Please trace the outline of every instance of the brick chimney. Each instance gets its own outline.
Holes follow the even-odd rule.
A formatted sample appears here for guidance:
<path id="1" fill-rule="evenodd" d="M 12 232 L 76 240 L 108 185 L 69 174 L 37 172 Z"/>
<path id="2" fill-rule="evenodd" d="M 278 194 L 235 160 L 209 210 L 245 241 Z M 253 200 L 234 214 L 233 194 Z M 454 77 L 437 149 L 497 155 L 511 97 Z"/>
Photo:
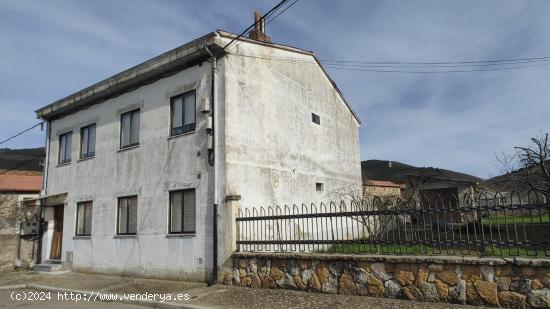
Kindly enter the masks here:
<path id="1" fill-rule="evenodd" d="M 250 31 L 249 34 L 249 38 L 259 41 L 267 43 L 271 43 L 271 38 L 265 34 L 265 20 L 264 18 L 259 11 L 254 12 L 255 24 L 254 30 Z"/>

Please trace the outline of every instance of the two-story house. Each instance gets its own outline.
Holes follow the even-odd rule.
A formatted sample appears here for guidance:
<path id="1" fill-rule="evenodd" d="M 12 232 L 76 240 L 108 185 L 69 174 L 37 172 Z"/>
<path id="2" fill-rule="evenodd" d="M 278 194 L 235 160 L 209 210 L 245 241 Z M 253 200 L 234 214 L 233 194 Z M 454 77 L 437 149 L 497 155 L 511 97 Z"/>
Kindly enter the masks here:
<path id="1" fill-rule="evenodd" d="M 241 208 L 323 200 L 330 191 L 342 187 L 361 187 L 359 131 L 360 121 L 312 52 L 268 42 L 261 29 L 249 38 L 217 30 L 37 110 L 37 116 L 47 121 L 47 153 L 41 215 L 49 223 L 40 243 L 41 261 L 56 260 L 76 270 L 202 281 L 209 280 L 223 262 L 218 259 L 220 247 L 227 251 L 224 233 L 233 233 L 227 226 L 227 213 L 223 208 L 227 201 L 238 201 Z"/>

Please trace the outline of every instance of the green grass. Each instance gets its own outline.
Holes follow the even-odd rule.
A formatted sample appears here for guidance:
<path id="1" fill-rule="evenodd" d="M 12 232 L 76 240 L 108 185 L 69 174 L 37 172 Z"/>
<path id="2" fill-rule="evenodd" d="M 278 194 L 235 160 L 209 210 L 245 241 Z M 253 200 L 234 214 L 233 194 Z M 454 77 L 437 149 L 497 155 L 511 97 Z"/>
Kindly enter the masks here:
<path id="1" fill-rule="evenodd" d="M 373 245 L 351 244 L 341 244 L 330 247 L 326 252 L 329 253 L 354 254 L 364 254 L 405 255 L 441 255 L 464 256 L 480 256 L 480 252 L 475 250 L 443 248 L 421 245 L 422 246 L 391 245 L 383 245 L 377 246 Z M 512 257 L 516 256 L 523 257 L 536 257 L 541 258 L 546 257 L 550 257 L 550 248 L 546 248 L 546 252 L 542 251 L 528 250 L 524 248 L 509 247 L 504 247 L 500 248 L 495 245 L 486 246 L 484 256 Z M 473 246 L 471 249 L 475 249 Z"/>
<path id="2" fill-rule="evenodd" d="M 483 219 L 482 222 L 485 224 L 542 224 L 546 224 L 550 223 L 550 215 L 546 214 L 540 215 L 533 213 L 533 216 L 512 216 L 496 215 L 492 215 Z"/>

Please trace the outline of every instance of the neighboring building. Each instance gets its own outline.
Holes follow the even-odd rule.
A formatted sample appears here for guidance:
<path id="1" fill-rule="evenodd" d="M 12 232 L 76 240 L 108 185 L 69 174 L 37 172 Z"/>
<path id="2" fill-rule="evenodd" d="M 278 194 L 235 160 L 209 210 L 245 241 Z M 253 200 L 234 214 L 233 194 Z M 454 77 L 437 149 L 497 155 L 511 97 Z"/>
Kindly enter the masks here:
<path id="1" fill-rule="evenodd" d="M 475 177 L 449 178 L 421 175 L 407 175 L 407 181 L 405 195 L 406 198 L 414 198 L 421 207 L 428 207 L 432 209 L 440 208 L 451 209 L 455 209 L 460 206 L 467 206 L 484 190 L 484 186 Z M 453 216 L 451 212 L 447 212 L 443 215 L 436 212 L 430 220 L 435 221 L 455 222 L 459 220 L 459 216 Z"/>
<path id="2" fill-rule="evenodd" d="M 208 280 L 224 261 L 214 253 L 234 244 L 221 244 L 233 221 L 226 201 L 240 200 L 241 208 L 324 200 L 330 191 L 342 187 L 361 187 L 359 133 L 360 121 L 312 52 L 237 36 L 223 31 L 216 31 L 116 75 L 38 110 L 37 115 L 48 122 L 47 153 L 45 169 L 45 186 L 41 200 L 44 219 L 49 222 L 41 244 L 41 260 L 59 260 L 77 270 L 202 281 Z M 219 206 L 217 234 L 214 227 L 215 203 Z M 217 69 L 212 71 L 210 53 L 216 54 Z M 221 49 L 235 39 L 227 54 Z"/>
<path id="3" fill-rule="evenodd" d="M 0 246 L 2 249 L 0 255 L 0 271 L 6 271 L 13 270 L 15 265 L 26 267 L 33 260 L 34 252 L 34 238 L 24 237 L 20 237 L 20 224 L 28 217 L 36 212 L 34 205 L 27 205 L 23 203 L 27 200 L 36 199 L 40 192 L 42 185 L 42 172 L 18 171 L 8 171 L 0 170 Z"/>
<path id="4" fill-rule="evenodd" d="M 367 180 L 363 185 L 363 197 L 403 197 L 406 186 L 405 184 L 398 184 L 393 182 L 380 180 Z"/>

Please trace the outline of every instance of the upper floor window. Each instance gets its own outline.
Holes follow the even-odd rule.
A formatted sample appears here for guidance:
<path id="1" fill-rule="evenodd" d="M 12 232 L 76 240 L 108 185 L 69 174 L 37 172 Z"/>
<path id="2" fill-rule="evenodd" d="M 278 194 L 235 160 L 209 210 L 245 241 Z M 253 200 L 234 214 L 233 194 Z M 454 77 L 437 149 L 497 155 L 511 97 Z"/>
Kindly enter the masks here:
<path id="1" fill-rule="evenodd" d="M 122 197 L 118 199 L 118 208 L 117 212 L 118 214 L 117 234 L 122 235 L 135 235 L 137 232 L 137 196 L 131 196 L 129 197 Z"/>
<path id="2" fill-rule="evenodd" d="M 97 125 L 94 124 L 81 128 L 81 133 L 80 156 L 82 158 L 86 158 L 93 157 L 95 154 L 96 127 Z"/>
<path id="3" fill-rule="evenodd" d="M 128 112 L 121 115 L 121 125 L 120 144 L 120 148 L 125 148 L 139 145 L 139 140 L 140 118 L 140 110 L 139 109 Z"/>
<path id="4" fill-rule="evenodd" d="M 175 135 L 190 132 L 195 130 L 196 99 L 195 90 L 193 90 L 177 96 L 171 98 L 171 135 Z"/>
<path id="5" fill-rule="evenodd" d="M 61 134 L 59 138 L 59 159 L 58 157 L 59 164 L 66 163 L 70 162 L 71 160 L 72 137 L 72 132 L 66 132 L 68 133 Z"/>
<path id="6" fill-rule="evenodd" d="M 314 113 L 312 113 L 312 122 L 313 122 L 320 125 L 320 116 Z"/>
<path id="7" fill-rule="evenodd" d="M 170 192 L 170 211 L 169 209 L 170 226 L 169 233 L 195 233 L 195 216 L 196 202 L 195 189 L 187 189 L 185 190 L 174 191 Z"/>
<path id="8" fill-rule="evenodd" d="M 78 236 L 91 236 L 92 219 L 92 215 L 93 205 L 91 201 L 86 202 L 81 202 L 77 203 L 77 211 L 76 234 Z"/>

